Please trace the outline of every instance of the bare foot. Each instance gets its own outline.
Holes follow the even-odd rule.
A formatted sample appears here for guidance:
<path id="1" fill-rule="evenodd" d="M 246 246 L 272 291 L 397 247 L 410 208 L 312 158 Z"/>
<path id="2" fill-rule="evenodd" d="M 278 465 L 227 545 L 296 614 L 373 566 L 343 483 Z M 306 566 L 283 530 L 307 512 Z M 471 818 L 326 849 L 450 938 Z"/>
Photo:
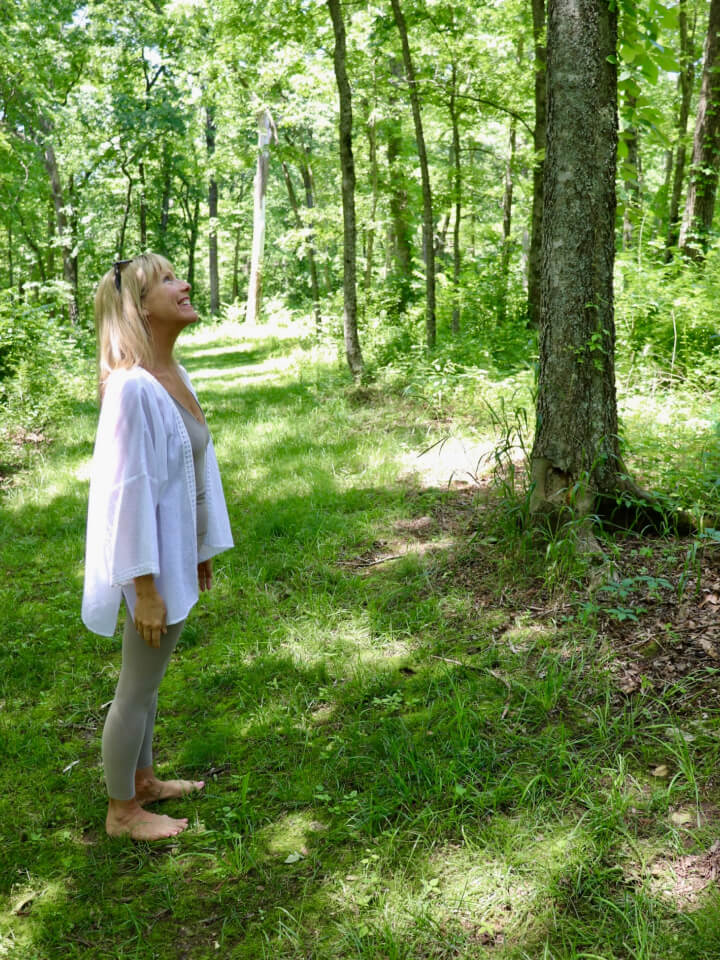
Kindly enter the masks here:
<path id="1" fill-rule="evenodd" d="M 136 799 L 140 805 L 164 800 L 180 798 L 192 792 L 201 790 L 205 785 L 204 781 L 171 780 L 163 781 L 156 778 L 150 779 L 136 779 Z"/>
<path id="2" fill-rule="evenodd" d="M 167 816 L 154 814 L 143 809 L 136 800 L 121 802 L 111 800 L 109 806 L 106 822 L 106 831 L 109 836 L 128 836 L 132 839 L 137 840 L 151 841 L 173 837 L 184 831 L 188 824 L 187 818 L 176 819 Z"/>

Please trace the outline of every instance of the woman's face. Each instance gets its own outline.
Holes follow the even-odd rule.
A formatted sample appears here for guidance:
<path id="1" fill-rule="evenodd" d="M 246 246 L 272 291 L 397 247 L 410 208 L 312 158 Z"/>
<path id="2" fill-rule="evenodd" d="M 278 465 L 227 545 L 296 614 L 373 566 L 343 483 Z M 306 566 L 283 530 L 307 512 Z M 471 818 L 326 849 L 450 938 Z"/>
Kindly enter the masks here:
<path id="1" fill-rule="evenodd" d="M 176 277 L 170 266 L 162 270 L 142 301 L 151 327 L 158 330 L 163 328 L 169 331 L 178 332 L 188 325 L 197 321 L 198 315 L 190 301 L 190 284 Z"/>

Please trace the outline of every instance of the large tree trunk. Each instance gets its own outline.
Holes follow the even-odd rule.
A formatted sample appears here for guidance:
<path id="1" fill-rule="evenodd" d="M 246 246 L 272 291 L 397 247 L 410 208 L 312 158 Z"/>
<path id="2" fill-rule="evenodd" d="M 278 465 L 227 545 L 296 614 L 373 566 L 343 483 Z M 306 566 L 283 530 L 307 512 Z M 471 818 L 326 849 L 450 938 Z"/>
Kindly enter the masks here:
<path id="1" fill-rule="evenodd" d="M 327 0 L 332 21 L 335 39 L 334 54 L 334 66 L 339 95 L 340 113 L 339 126 L 340 156 L 342 175 L 342 188 L 344 253 L 343 264 L 344 312 L 344 333 L 346 356 L 351 373 L 356 380 L 361 378 L 364 372 L 364 366 L 357 329 L 356 252 L 357 237 L 355 207 L 355 174 L 352 147 L 352 116 L 351 91 L 346 69 L 346 54 L 345 29 L 339 0 Z"/>
<path id="2" fill-rule="evenodd" d="M 528 257 L 528 318 L 532 324 L 539 324 L 541 311 L 542 255 L 542 242 L 544 159 L 546 144 L 547 100 L 546 81 L 546 49 L 543 41 L 545 33 L 545 0 L 532 0 L 532 8 L 535 64 L 534 79 L 535 118 L 533 142 L 535 157 L 533 169 L 533 195 L 529 252 Z"/>
<path id="3" fill-rule="evenodd" d="M 259 317 L 262 295 L 262 283 L 266 216 L 266 196 L 269 171 L 269 145 L 276 139 L 275 130 L 272 118 L 267 110 L 263 110 L 258 118 L 258 151 L 256 172 L 254 182 L 254 205 L 251 265 L 246 312 L 246 320 L 250 323 L 256 323 Z"/>
<path id="4" fill-rule="evenodd" d="M 543 224 L 543 277 L 536 435 L 531 457 L 532 492 L 531 513 L 562 513 L 568 508 L 581 515 L 591 512 L 596 492 L 617 489 L 620 469 L 614 370 L 615 347 L 613 293 L 617 119 L 616 49 L 617 15 L 606 0 L 550 0 L 548 11 L 548 105 Z"/>
<path id="5" fill-rule="evenodd" d="M 429 349 L 434 348 L 436 340 L 436 303 L 435 286 L 434 225 L 432 195 L 426 149 L 420 109 L 420 103 L 415 72 L 411 56 L 405 19 L 398 0 L 391 0 L 395 21 L 401 40 L 406 77 L 408 82 L 421 173 L 423 200 L 423 244 L 425 260 L 426 288 L 426 342 Z"/>
<path id="6" fill-rule="evenodd" d="M 212 316 L 218 316 L 220 311 L 218 256 L 217 225 L 218 211 L 218 184 L 212 167 L 215 150 L 216 136 L 216 128 L 213 108 L 209 106 L 206 109 L 206 120 L 205 131 L 207 156 L 211 171 L 208 188 L 209 232 L 209 258 L 208 262 L 210 289 L 210 312 Z"/>
<path id="7" fill-rule="evenodd" d="M 703 258 L 712 224 L 718 180 L 718 164 L 720 160 L 720 0 L 711 0 L 708 29 L 705 46 L 702 81 L 696 120 L 690 181 L 679 239 L 680 250 L 686 255 L 697 260 Z"/>
<path id="8" fill-rule="evenodd" d="M 666 262 L 672 258 L 672 250 L 678 243 L 680 227 L 680 209 L 687 154 L 686 140 L 695 72 L 693 50 L 695 37 L 688 31 L 687 12 L 687 0 L 679 0 L 678 15 L 680 38 L 680 54 L 681 68 L 678 78 L 678 86 L 680 93 L 680 101 L 677 122 L 677 140 L 669 210 L 666 250 Z"/>

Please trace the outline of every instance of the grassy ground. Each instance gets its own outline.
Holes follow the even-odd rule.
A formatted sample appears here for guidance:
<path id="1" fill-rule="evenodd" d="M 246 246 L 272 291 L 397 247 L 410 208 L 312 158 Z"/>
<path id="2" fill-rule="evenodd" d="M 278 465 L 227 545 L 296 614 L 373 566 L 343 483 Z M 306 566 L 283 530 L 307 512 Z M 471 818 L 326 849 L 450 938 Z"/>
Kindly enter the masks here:
<path id="1" fill-rule="evenodd" d="M 79 621 L 87 474 L 96 417 L 89 386 L 56 441 L 40 445 L 4 493 L 1 512 L 0 831 L 0 958 L 235 958 L 244 960 L 428 958 L 707 960 L 720 957 L 720 897 L 715 886 L 720 708 L 714 695 L 715 655 L 687 657 L 687 669 L 655 675 L 632 651 L 636 636 L 684 649 L 678 607 L 712 647 L 711 570 L 674 541 L 629 539 L 611 548 L 621 574 L 613 593 L 588 593 L 585 576 L 561 542 L 536 541 L 507 521 L 519 504 L 508 485 L 487 491 L 491 460 L 480 460 L 509 430 L 459 434 L 446 408 L 442 423 L 418 399 L 378 389 L 354 392 L 332 364 L 288 332 L 238 339 L 232 331 L 212 327 L 193 336 L 184 353 L 214 433 L 237 545 L 217 561 L 216 587 L 194 610 L 162 690 L 157 742 L 160 771 L 207 779 L 204 795 L 168 806 L 168 813 L 189 813 L 192 827 L 176 841 L 152 846 L 108 839 L 101 828 L 105 810 L 98 740 L 119 667 L 118 642 L 88 635 Z M 647 415 L 628 409 L 627 428 L 651 477 L 669 477 L 670 462 L 654 456 Z M 696 477 L 707 452 L 691 423 L 674 447 L 688 453 L 673 475 Z M 478 413 L 475 422 L 490 428 L 492 417 Z"/>

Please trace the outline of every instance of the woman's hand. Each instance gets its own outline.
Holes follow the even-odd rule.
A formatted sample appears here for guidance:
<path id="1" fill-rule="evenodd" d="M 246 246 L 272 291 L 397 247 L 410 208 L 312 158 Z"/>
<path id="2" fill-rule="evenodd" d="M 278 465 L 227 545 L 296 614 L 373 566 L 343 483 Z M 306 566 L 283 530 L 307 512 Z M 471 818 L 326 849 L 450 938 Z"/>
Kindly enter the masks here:
<path id="1" fill-rule="evenodd" d="M 212 585 L 212 560 L 208 559 L 197 564 L 198 578 L 198 582 L 200 591 L 205 591 L 210 589 Z"/>
<path id="2" fill-rule="evenodd" d="M 163 599 L 156 589 L 152 573 L 134 578 L 137 597 L 134 614 L 134 622 L 136 630 L 149 646 L 159 649 L 161 635 L 167 633 L 166 616 L 166 609 Z"/>

